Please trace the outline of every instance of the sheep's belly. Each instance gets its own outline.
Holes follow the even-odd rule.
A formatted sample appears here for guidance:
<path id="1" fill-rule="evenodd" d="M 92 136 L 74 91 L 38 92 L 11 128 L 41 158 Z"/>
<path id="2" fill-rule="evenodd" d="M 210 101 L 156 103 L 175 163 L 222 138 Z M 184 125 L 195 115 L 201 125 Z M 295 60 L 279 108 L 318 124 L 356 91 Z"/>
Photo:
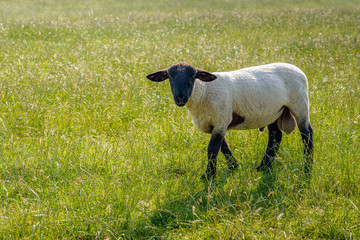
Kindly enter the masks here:
<path id="1" fill-rule="evenodd" d="M 243 117 L 243 121 L 238 124 L 237 124 L 233 122 L 229 125 L 229 129 L 234 130 L 240 130 L 255 129 L 267 126 L 276 121 L 281 115 L 283 111 L 282 110 L 271 114 L 247 117 Z"/>

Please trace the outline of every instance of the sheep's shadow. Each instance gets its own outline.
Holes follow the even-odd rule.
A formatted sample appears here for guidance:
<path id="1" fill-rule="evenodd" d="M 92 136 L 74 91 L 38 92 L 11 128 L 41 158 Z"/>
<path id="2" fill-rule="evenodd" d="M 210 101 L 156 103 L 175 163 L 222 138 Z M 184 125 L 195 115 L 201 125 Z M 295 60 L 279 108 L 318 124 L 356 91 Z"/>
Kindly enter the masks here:
<path id="1" fill-rule="evenodd" d="M 185 228 L 190 226 L 199 222 L 211 220 L 214 214 L 214 210 L 218 209 L 228 212 L 226 213 L 235 217 L 240 209 L 236 207 L 239 201 L 245 203 L 252 208 L 253 211 L 260 208 L 271 208 L 280 202 L 290 194 L 286 189 L 286 186 L 277 186 L 278 175 L 279 171 L 268 171 L 266 172 L 261 172 L 256 185 L 253 189 L 246 186 L 240 186 L 236 189 L 232 189 L 231 194 L 226 187 L 229 177 L 236 177 L 236 174 L 226 174 L 218 175 L 216 179 L 208 180 L 203 180 L 203 188 L 200 190 L 193 190 L 187 193 L 186 196 L 166 200 L 158 208 L 154 210 L 149 218 L 152 226 L 163 232 L 176 229 Z M 299 180 L 295 188 L 304 188 L 304 184 L 310 182 L 311 175 L 299 174 Z"/>

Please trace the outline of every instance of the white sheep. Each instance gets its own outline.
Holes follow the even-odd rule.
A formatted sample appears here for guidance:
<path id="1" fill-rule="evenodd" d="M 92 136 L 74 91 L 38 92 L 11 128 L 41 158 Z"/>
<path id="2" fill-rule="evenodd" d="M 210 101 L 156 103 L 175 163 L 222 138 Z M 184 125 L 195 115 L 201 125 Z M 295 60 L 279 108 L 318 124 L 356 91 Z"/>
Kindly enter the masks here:
<path id="1" fill-rule="evenodd" d="M 160 71 L 147 75 L 148 80 L 159 82 L 169 78 L 171 89 L 176 105 L 185 106 L 188 110 L 197 128 L 202 132 L 211 133 L 211 137 L 208 147 L 208 163 L 204 177 L 209 178 L 215 176 L 216 170 L 216 158 L 220 149 L 227 161 L 229 169 L 237 168 L 239 164 L 231 152 L 225 139 L 225 132 L 230 129 L 250 129 L 268 127 L 269 137 L 266 152 L 260 164 L 257 168 L 258 171 L 270 169 L 282 138 L 282 130 L 289 135 L 298 125 L 304 144 L 304 152 L 306 159 L 305 172 L 309 171 L 312 162 L 313 144 L 313 131 L 310 124 L 309 113 L 308 85 L 306 75 L 294 65 L 283 63 L 277 63 L 247 68 L 229 72 L 220 72 L 210 73 L 182 62 Z"/>

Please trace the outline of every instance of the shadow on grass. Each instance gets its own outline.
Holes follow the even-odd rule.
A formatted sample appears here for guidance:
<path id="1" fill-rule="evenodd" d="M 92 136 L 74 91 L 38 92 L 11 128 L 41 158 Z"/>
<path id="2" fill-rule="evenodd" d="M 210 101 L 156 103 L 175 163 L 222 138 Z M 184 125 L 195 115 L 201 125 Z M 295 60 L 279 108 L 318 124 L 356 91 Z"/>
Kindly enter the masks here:
<path id="1" fill-rule="evenodd" d="M 290 189 L 284 182 L 278 183 L 278 174 L 280 170 L 275 171 L 261 172 L 261 176 L 256 181 L 253 187 L 245 186 L 242 184 L 236 188 L 229 189 L 228 185 L 228 179 L 237 176 L 229 173 L 225 174 L 219 174 L 216 179 L 208 180 L 203 180 L 203 188 L 199 190 L 193 190 L 182 197 L 165 200 L 152 214 L 149 219 L 152 226 L 157 228 L 159 236 L 170 231 L 176 231 L 177 229 L 211 223 L 218 223 L 220 219 L 224 218 L 228 220 L 236 217 L 239 212 L 244 212 L 244 209 L 250 213 L 263 209 L 265 214 L 270 209 L 281 207 L 283 209 L 294 203 L 284 201 L 284 199 L 293 197 L 294 191 L 301 192 L 301 189 L 307 188 L 311 178 L 311 174 L 305 174 L 299 170 L 295 172 L 297 180 Z"/>

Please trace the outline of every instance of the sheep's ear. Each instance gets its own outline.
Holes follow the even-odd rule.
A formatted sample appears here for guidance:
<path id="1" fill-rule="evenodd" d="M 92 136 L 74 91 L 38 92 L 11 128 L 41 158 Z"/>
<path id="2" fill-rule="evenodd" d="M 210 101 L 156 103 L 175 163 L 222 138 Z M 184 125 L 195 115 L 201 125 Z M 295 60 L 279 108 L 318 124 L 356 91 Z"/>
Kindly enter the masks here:
<path id="1" fill-rule="evenodd" d="M 167 70 L 168 69 L 163 69 L 165 70 L 161 70 L 157 72 L 147 75 L 147 78 L 152 81 L 156 82 L 160 82 L 165 80 L 170 77 L 169 76 Z"/>
<path id="2" fill-rule="evenodd" d="M 198 78 L 200 80 L 205 82 L 209 82 L 214 80 L 218 77 L 216 76 L 215 75 L 200 69 L 197 69 L 196 78 Z"/>

